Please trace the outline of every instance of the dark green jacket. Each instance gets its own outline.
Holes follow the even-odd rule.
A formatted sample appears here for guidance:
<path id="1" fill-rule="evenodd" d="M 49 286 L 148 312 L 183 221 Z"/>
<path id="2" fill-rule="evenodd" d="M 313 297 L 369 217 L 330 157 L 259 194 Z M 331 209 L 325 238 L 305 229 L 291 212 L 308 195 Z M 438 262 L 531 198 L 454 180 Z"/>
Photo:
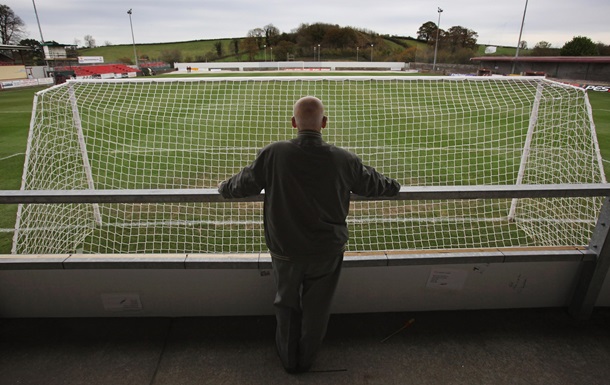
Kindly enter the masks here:
<path id="1" fill-rule="evenodd" d="M 341 148 L 325 143 L 320 133 L 312 131 L 300 131 L 295 139 L 273 143 L 261 149 L 254 162 L 220 185 L 219 192 L 225 198 L 239 198 L 259 194 L 264 188 L 264 223 L 266 243 L 273 257 L 282 259 L 298 261 L 319 261 L 334 257 L 342 253 L 348 238 L 346 219 L 349 210 L 350 193 L 368 197 L 397 195 L 400 188 L 399 183 L 378 173 L 374 168 L 363 165 L 358 156 Z"/>

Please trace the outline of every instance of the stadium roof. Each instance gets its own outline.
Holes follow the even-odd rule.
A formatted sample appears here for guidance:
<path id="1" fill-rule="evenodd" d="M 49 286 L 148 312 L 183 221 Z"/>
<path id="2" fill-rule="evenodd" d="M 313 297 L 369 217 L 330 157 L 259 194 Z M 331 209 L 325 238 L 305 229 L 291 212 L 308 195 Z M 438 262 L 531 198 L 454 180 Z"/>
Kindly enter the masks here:
<path id="1" fill-rule="evenodd" d="M 54 41 L 48 41 L 41 43 L 41 46 L 56 47 L 68 47 L 77 46 L 74 44 L 64 44 L 58 43 Z"/>
<path id="2" fill-rule="evenodd" d="M 510 62 L 514 61 L 523 62 L 535 62 L 558 63 L 610 63 L 610 56 L 521 56 L 516 58 L 513 56 L 483 56 L 481 57 L 474 57 L 470 59 L 471 61 L 492 62 Z"/>
<path id="3" fill-rule="evenodd" d="M 10 45 L 6 45 L 2 44 L 1 46 L 0 44 L 0 50 L 32 50 L 33 48 L 29 46 Z"/>

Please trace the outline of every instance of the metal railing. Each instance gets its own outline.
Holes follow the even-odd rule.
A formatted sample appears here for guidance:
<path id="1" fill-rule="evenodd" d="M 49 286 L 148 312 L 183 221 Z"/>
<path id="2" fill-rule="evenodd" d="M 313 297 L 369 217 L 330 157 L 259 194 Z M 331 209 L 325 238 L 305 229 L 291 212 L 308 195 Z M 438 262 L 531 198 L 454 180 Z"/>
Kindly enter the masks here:
<path id="1" fill-rule="evenodd" d="M 263 201 L 263 194 L 246 198 L 228 200 L 221 197 L 216 189 L 139 189 L 135 190 L 0 190 L 0 204 L 38 204 L 83 203 L 163 203 L 190 202 L 215 202 L 246 201 L 250 202 Z M 606 184 L 556 184 L 534 185 L 481 185 L 459 186 L 418 186 L 402 187 L 398 195 L 394 197 L 369 198 L 356 195 L 351 196 L 353 200 L 430 200 L 463 199 L 544 198 L 589 197 L 602 196 L 610 196 L 610 183 Z"/>

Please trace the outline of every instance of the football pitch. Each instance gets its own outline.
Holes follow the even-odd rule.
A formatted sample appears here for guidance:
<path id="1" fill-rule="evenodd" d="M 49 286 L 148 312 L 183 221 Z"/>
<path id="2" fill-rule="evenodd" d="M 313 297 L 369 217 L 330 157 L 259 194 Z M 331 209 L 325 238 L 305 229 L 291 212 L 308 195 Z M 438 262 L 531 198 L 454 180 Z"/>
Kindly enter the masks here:
<path id="1" fill-rule="evenodd" d="M 295 95 L 314 94 L 326 102 L 330 125 L 324 134 L 327 141 L 352 150 L 380 171 L 396 178 L 404 185 L 514 184 L 523 145 L 516 137 L 523 137 L 527 129 L 532 93 L 516 87 L 503 96 L 514 107 L 490 111 L 484 106 L 494 102 L 489 96 L 444 88 L 429 91 L 415 104 L 413 100 L 414 91 L 386 82 L 372 93 L 369 85 L 357 83 L 353 86 L 315 85 L 307 88 L 296 82 L 265 83 L 255 82 L 251 84 L 215 83 L 202 90 L 197 82 L 159 84 L 145 91 L 128 87 L 121 91 L 103 89 L 76 91 L 91 165 L 91 177 L 97 189 L 184 188 L 212 188 L 252 160 L 259 148 L 273 141 L 291 138 L 295 134 L 288 124 Z M 170 252 L 249 252 L 253 241 L 257 252 L 263 248 L 260 225 L 260 205 L 240 203 L 229 205 L 130 205 L 100 205 L 103 225 L 83 236 L 84 252 Z M 432 249 L 494 244 L 500 246 L 532 244 L 528 232 L 506 221 L 484 220 L 492 212 L 508 212 L 511 201 L 489 202 L 380 202 L 352 206 L 350 250 L 407 249 L 424 246 Z M 0 168 L 3 174 L 0 189 L 19 189 L 32 106 L 33 89 L 0 92 Z M 603 158 L 610 158 L 610 94 L 589 92 Z M 12 205 L 0 206 L 0 253 L 10 252 L 17 207 Z M 76 179 L 77 183 L 63 188 L 86 188 L 86 177 Z M 467 226 L 458 218 L 467 218 L 481 221 L 475 228 Z M 156 229 L 158 224 L 171 224 L 171 230 L 161 235 Z M 437 219 L 439 213 L 458 219 L 449 224 Z M 434 113 L 439 110 L 452 112 L 449 117 Z M 58 170 L 70 174 L 72 169 L 58 166 Z M 57 159 L 58 165 L 71 163 L 63 159 Z M 198 239 L 207 239 L 206 244 L 198 246 Z M 487 138 L 492 138 L 498 144 L 490 146 Z M 565 153 L 555 154 L 559 163 Z M 405 126 L 413 128 L 407 132 L 399 128 Z M 136 240 L 123 243 L 124 237 Z M 560 134 L 553 141 L 562 141 Z M 53 179 L 67 180 L 67 176 Z"/>

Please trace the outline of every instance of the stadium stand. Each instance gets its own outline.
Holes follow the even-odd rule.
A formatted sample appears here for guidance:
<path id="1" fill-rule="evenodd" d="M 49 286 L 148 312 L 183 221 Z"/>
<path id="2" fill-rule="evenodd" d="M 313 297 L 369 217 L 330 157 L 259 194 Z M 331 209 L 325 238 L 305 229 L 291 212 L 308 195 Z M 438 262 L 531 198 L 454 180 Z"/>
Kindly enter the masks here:
<path id="1" fill-rule="evenodd" d="M 94 65 L 82 66 L 60 67 L 56 67 L 56 71 L 61 71 L 70 70 L 74 71 L 76 77 L 96 77 L 104 75 L 113 74 L 127 74 L 132 73 L 136 75 L 141 72 L 140 70 L 129 66 L 124 64 L 109 64 L 105 65 Z"/>
<path id="2" fill-rule="evenodd" d="M 140 67 L 144 76 L 170 72 L 174 70 L 173 66 L 165 62 L 157 61 L 153 62 L 141 62 Z"/>

